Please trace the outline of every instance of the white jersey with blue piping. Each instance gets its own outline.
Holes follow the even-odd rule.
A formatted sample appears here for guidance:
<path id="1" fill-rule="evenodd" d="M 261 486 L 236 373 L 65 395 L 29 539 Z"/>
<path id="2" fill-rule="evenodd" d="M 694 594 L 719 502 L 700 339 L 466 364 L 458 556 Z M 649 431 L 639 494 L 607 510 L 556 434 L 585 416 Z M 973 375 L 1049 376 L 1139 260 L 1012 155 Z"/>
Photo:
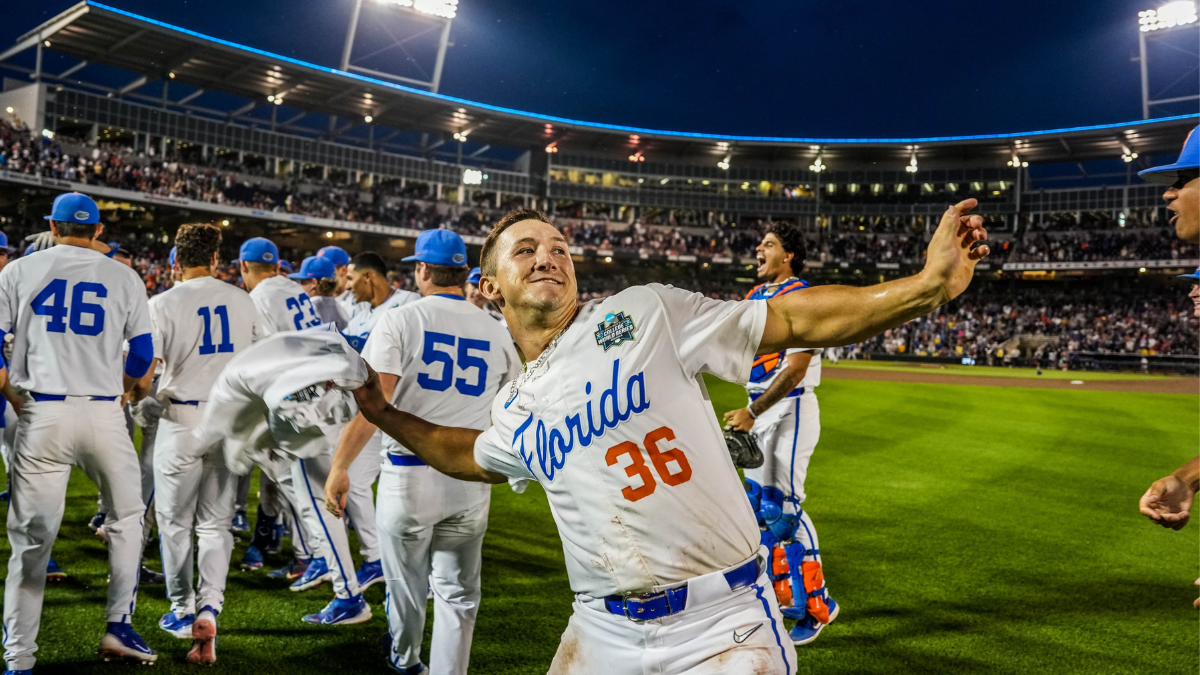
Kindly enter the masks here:
<path id="1" fill-rule="evenodd" d="M 372 307 L 369 302 L 363 302 L 356 305 L 355 309 L 342 333 L 346 339 L 357 351 L 362 352 L 369 336 L 375 325 L 388 310 L 406 305 L 421 299 L 421 295 L 410 291 L 399 289 L 393 289 L 391 295 L 376 307 Z"/>
<path id="2" fill-rule="evenodd" d="M 15 334 L 9 378 L 14 386 L 44 394 L 82 396 L 120 396 L 124 391 L 123 379 L 124 369 L 123 347 L 125 340 L 152 333 L 145 287 L 134 270 L 88 248 L 62 245 L 11 261 L 0 273 L 0 331 Z"/>
<path id="3" fill-rule="evenodd" d="M 749 393 L 755 396 L 764 392 L 770 387 L 776 377 L 786 366 L 786 355 L 795 353 L 812 352 L 813 356 L 804 377 L 797 385 L 796 391 L 820 385 L 822 349 L 797 348 L 760 356 L 754 359 L 751 374 L 746 388 Z M 751 289 L 746 296 L 747 300 L 766 300 L 810 287 L 807 281 L 791 278 L 779 284 L 761 284 Z"/>
<path id="4" fill-rule="evenodd" d="M 282 276 L 273 276 L 260 281 L 249 294 L 259 312 L 260 328 L 264 336 L 276 333 L 311 328 L 321 324 L 311 299 L 299 284 Z"/>
<path id="5" fill-rule="evenodd" d="M 476 440 L 475 459 L 483 468 L 507 476 L 516 490 L 532 479 L 543 485 L 562 540 L 572 590 L 594 596 L 640 592 L 734 566 L 753 556 L 760 546 L 758 525 L 731 460 L 700 373 L 745 384 L 765 326 L 767 308 L 761 303 L 721 301 L 669 286 L 652 284 L 632 288 L 582 306 L 571 326 L 511 384 L 502 388 L 492 405 L 492 425 Z"/>

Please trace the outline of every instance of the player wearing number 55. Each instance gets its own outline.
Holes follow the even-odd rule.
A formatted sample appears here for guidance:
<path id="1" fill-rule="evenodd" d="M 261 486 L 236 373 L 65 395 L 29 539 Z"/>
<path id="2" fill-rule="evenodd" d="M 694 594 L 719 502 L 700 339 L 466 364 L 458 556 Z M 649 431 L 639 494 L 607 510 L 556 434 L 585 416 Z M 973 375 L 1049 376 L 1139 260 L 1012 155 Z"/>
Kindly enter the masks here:
<path id="1" fill-rule="evenodd" d="M 976 200 L 967 200 L 946 210 L 930 243 L 924 270 L 915 276 L 869 287 L 823 286 L 758 302 L 728 302 L 658 284 L 632 287 L 605 299 L 578 306 L 575 274 L 566 238 L 542 213 L 521 210 L 507 215 L 493 228 L 482 249 L 480 291 L 501 309 L 513 338 L 527 361 L 526 369 L 493 401 L 492 426 L 483 432 L 435 425 L 389 406 L 374 375 L 356 393 L 363 415 L 433 468 L 460 479 L 512 484 L 518 490 L 533 479 L 544 487 L 563 543 L 570 583 L 577 596 L 550 673 L 641 674 L 649 661 L 662 673 L 796 673 L 796 653 L 784 627 L 760 550 L 760 531 L 711 410 L 700 373 L 745 384 L 755 355 L 802 347 L 826 347 L 858 342 L 929 312 L 963 292 L 987 250 L 981 217 L 966 215 Z"/>
<path id="2" fill-rule="evenodd" d="M 140 566 L 143 509 L 139 464 L 118 398 L 131 391 L 149 369 L 154 355 L 145 286 L 133 270 L 92 249 L 93 240 L 101 231 L 98 208 L 92 199 L 78 192 L 57 196 L 49 220 L 56 246 L 9 263 L 0 274 L 0 339 L 10 330 L 15 336 L 10 369 L 0 368 L 0 385 L 7 378 L 27 393 L 20 413 L 12 464 L 8 535 L 12 548 L 4 594 L 5 660 L 10 671 L 26 672 L 34 666 L 48 559 L 63 516 L 67 486 L 72 466 L 80 467 L 96 485 L 110 510 L 104 526 L 109 540 L 110 575 L 106 613 L 107 628 L 100 641 L 100 653 L 152 663 L 158 657 L 130 627 Z M 128 356 L 122 359 L 124 342 L 129 341 Z"/>

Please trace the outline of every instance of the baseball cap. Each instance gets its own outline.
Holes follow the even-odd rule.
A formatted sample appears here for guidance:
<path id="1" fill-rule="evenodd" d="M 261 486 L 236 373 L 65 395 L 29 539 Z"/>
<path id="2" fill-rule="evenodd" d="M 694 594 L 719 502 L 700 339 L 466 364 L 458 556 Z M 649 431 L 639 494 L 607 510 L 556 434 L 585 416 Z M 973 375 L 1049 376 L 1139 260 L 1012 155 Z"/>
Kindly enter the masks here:
<path id="1" fill-rule="evenodd" d="M 27 256 L 37 252 L 35 244 L 28 245 L 23 254 L 23 256 Z"/>
<path id="2" fill-rule="evenodd" d="M 350 255 L 343 249 L 337 246 L 327 246 L 322 248 L 317 252 L 317 256 L 331 261 L 335 267 L 339 267 L 348 265 L 351 259 Z"/>
<path id="3" fill-rule="evenodd" d="M 280 260 L 279 264 L 282 270 L 289 273 L 293 272 L 293 268 L 290 262 L 285 260 Z"/>
<path id="4" fill-rule="evenodd" d="M 246 262 L 279 263 L 279 258 L 278 250 L 275 244 L 268 239 L 260 237 L 255 237 L 245 241 L 240 248 L 239 257 L 235 262 Z"/>
<path id="5" fill-rule="evenodd" d="M 481 276 L 481 267 L 475 267 L 470 270 L 470 271 L 466 282 L 478 286 Z"/>
<path id="6" fill-rule="evenodd" d="M 403 258 L 404 262 L 417 261 L 437 265 L 457 267 L 467 267 L 466 246 L 462 239 L 457 233 L 443 229 L 433 229 L 422 232 L 417 238 L 415 255 Z"/>
<path id="7" fill-rule="evenodd" d="M 168 259 L 168 263 L 169 267 L 173 268 L 175 266 L 176 262 L 177 247 L 173 246 L 169 253 Z"/>
<path id="8" fill-rule="evenodd" d="M 1200 124 L 1189 132 L 1184 142 L 1180 155 L 1175 163 L 1151 168 L 1139 172 L 1138 175 L 1148 182 L 1169 185 L 1177 181 L 1181 171 L 1200 169 L 1200 133 L 1196 132 L 1200 129 Z"/>
<path id="9" fill-rule="evenodd" d="M 0 248 L 8 248 L 8 240 L 7 236 L 4 232 L 0 232 Z"/>
<path id="10" fill-rule="evenodd" d="M 332 260 L 318 255 L 316 256 L 309 256 L 302 261 L 299 272 L 287 275 L 289 278 L 297 280 L 302 279 L 311 279 L 334 278 L 336 275 L 335 266 Z"/>
<path id="11" fill-rule="evenodd" d="M 1200 267 L 1198 267 L 1197 270 L 1192 273 L 1187 274 L 1179 275 L 1179 278 L 1186 278 L 1195 280 L 1200 283 Z"/>
<path id="12" fill-rule="evenodd" d="M 94 200 L 84 194 L 75 192 L 61 194 L 54 199 L 51 215 L 45 216 L 46 220 L 61 222 L 84 224 L 95 224 L 99 222 L 99 213 L 98 208 Z"/>

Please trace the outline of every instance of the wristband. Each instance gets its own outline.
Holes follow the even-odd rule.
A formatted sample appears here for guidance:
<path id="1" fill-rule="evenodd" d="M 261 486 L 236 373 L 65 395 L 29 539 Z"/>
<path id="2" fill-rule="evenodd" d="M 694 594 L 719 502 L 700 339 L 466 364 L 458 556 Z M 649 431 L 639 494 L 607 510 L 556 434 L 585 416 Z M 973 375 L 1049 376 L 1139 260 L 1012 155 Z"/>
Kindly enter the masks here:
<path id="1" fill-rule="evenodd" d="M 751 406 L 748 405 L 746 409 L 748 413 L 753 420 L 757 420 L 757 416 L 754 411 L 753 411 Z"/>

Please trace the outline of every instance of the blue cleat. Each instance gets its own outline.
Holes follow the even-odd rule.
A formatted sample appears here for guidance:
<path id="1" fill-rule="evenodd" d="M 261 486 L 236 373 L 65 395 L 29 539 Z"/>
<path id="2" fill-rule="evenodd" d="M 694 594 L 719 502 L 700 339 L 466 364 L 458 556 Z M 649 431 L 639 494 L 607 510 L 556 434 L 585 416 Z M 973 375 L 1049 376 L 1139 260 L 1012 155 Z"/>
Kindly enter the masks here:
<path id="1" fill-rule="evenodd" d="M 20 670 L 5 670 L 3 675 L 32 675 L 33 672 L 32 669 L 24 669 Z"/>
<path id="2" fill-rule="evenodd" d="M 423 663 L 419 662 L 411 666 L 406 667 L 402 667 L 395 664 L 390 656 L 388 662 L 392 670 L 403 675 L 421 675 L 427 672 L 427 668 Z"/>
<path id="3" fill-rule="evenodd" d="M 371 611 L 369 605 L 362 596 L 358 595 L 353 598 L 347 599 L 334 598 L 321 612 L 304 616 L 303 621 L 310 624 L 327 625 L 354 624 L 366 622 L 372 618 Z"/>
<path id="4" fill-rule="evenodd" d="M 180 618 L 171 611 L 161 617 L 158 624 L 160 628 L 177 638 L 184 639 L 192 639 L 192 629 L 195 618 L 195 614 L 188 614 Z"/>
<path id="5" fill-rule="evenodd" d="M 125 658 L 147 663 L 154 663 L 157 658 L 156 652 L 149 648 L 143 639 L 133 630 L 129 624 L 114 622 L 109 622 L 99 647 L 99 652 L 107 662 L 113 658 Z"/>
<path id="6" fill-rule="evenodd" d="M 294 558 L 287 566 L 273 570 L 268 573 L 268 577 L 274 579 L 281 579 L 292 580 L 302 576 L 305 571 L 310 564 L 312 559 L 302 560 L 298 558 Z"/>
<path id="7" fill-rule="evenodd" d="M 231 523 L 231 530 L 236 533 L 248 532 L 250 529 L 245 511 L 238 511 L 234 516 Z"/>
<path id="8" fill-rule="evenodd" d="M 52 581 L 63 581 L 67 576 L 65 572 L 56 562 L 52 557 L 47 564 L 47 580 Z"/>
<path id="9" fill-rule="evenodd" d="M 798 622 L 789 632 L 789 636 L 796 645 L 802 645 L 810 643 L 815 640 L 826 625 L 821 623 L 811 616 L 805 616 L 805 618 Z M 831 623 L 836 619 L 840 609 L 839 605 L 830 597 L 828 603 L 830 611 L 828 623 Z"/>
<path id="10" fill-rule="evenodd" d="M 242 559 L 240 565 L 243 570 L 258 570 L 263 567 L 264 561 L 262 552 L 255 546 L 251 545 L 247 550 Z"/>
<path id="11" fill-rule="evenodd" d="M 330 571 L 324 558 L 318 557 L 312 560 L 304 571 L 296 581 L 289 586 L 290 590 L 295 592 L 307 590 L 314 588 L 328 581 L 332 581 L 334 575 Z"/>
<path id="12" fill-rule="evenodd" d="M 360 593 L 361 592 L 372 585 L 384 581 L 381 560 L 363 562 L 356 574 Z"/>
<path id="13" fill-rule="evenodd" d="M 3 501 L 6 505 L 10 500 L 10 491 L 6 489 L 2 492 L 0 492 L 0 501 Z M 9 672 L 20 673 L 29 672 L 31 671 L 6 671 L 6 673 Z"/>

